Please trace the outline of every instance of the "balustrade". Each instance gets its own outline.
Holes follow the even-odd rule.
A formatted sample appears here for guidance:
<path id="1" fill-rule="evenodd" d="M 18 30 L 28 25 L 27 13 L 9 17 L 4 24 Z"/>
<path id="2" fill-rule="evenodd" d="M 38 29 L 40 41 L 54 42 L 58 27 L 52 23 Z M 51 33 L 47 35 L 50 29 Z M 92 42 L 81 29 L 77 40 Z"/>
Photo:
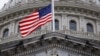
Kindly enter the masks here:
<path id="1" fill-rule="evenodd" d="M 58 31 L 54 31 L 56 32 L 69 35 L 81 38 L 85 38 L 89 39 L 100 40 L 100 35 L 98 34 L 92 33 L 82 32 L 78 31 L 66 30 L 56 30 Z M 31 34 L 26 37 L 27 38 L 32 38 L 33 37 L 42 35 L 48 33 L 53 32 L 51 31 L 45 30 L 41 30 L 39 31 L 35 31 Z M 6 40 L 6 41 L 9 40 L 15 40 L 22 39 L 20 34 L 15 34 L 17 35 L 11 35 L 7 37 L 0 37 L 2 43 L 3 42 Z"/>

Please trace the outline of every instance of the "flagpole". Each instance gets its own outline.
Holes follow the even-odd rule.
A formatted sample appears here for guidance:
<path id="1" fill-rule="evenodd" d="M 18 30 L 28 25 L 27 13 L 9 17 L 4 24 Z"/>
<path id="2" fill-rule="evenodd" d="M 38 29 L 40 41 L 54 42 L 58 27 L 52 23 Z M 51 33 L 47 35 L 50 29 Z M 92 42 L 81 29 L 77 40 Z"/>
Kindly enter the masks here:
<path id="1" fill-rule="evenodd" d="M 55 20 L 54 9 L 54 0 L 51 0 L 52 4 L 52 14 L 53 26 L 53 33 L 55 30 Z"/>

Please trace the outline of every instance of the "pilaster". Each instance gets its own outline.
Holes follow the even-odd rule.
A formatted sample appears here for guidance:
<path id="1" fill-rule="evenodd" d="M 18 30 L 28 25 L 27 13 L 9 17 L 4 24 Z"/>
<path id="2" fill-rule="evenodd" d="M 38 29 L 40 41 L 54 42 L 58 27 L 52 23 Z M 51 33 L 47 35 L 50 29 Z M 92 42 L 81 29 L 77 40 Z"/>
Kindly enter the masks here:
<path id="1" fill-rule="evenodd" d="M 9 32 L 11 36 L 14 35 L 15 35 L 15 21 L 12 21 L 11 23 L 10 21 Z"/>
<path id="2" fill-rule="evenodd" d="M 100 21 L 97 20 L 96 22 L 96 26 L 97 28 L 96 27 L 97 33 L 98 34 L 100 34 Z"/>
<path id="3" fill-rule="evenodd" d="M 62 30 L 68 29 L 68 23 L 67 20 L 68 22 L 67 14 L 62 14 Z"/>
<path id="4" fill-rule="evenodd" d="M 80 27 L 79 31 L 84 32 L 86 32 L 86 26 L 85 17 L 83 16 L 79 16 L 79 29 Z"/>

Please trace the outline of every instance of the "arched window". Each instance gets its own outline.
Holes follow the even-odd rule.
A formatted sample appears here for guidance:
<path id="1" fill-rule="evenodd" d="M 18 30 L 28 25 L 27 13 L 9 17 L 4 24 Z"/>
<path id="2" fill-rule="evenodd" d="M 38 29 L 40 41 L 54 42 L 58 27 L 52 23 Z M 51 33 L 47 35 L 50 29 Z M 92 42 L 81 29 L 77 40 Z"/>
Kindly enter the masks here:
<path id="1" fill-rule="evenodd" d="M 93 32 L 93 25 L 89 23 L 87 23 L 87 32 Z"/>
<path id="2" fill-rule="evenodd" d="M 59 30 L 59 22 L 56 18 L 55 23 L 55 30 Z"/>
<path id="3" fill-rule="evenodd" d="M 72 20 L 70 22 L 70 28 L 71 30 L 75 30 L 76 32 L 77 28 L 76 21 Z"/>
<path id="4" fill-rule="evenodd" d="M 9 32 L 9 29 L 5 29 L 3 32 L 3 37 L 7 37 Z"/>

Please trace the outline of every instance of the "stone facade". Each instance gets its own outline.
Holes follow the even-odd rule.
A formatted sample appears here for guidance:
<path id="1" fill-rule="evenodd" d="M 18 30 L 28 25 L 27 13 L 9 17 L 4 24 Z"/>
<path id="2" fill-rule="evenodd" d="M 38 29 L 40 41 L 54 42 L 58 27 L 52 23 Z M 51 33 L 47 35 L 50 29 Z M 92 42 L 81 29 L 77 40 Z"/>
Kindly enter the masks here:
<path id="1" fill-rule="evenodd" d="M 42 29 L 37 30 L 28 36 L 23 40 L 23 38 L 21 38 L 19 31 L 19 24 L 18 24 L 20 20 L 24 17 L 28 15 L 33 11 L 36 9 L 40 9 L 45 6 L 51 3 L 51 1 L 49 0 L 16 0 L 8 0 L 10 1 L 6 4 L 4 6 L 0 12 L 0 44 L 2 56 L 7 56 L 8 54 L 14 56 L 25 56 L 23 55 L 29 56 L 39 56 L 41 55 L 41 50 L 43 50 L 43 53 L 47 53 L 49 54 L 44 54 L 44 56 L 56 56 L 58 55 L 62 56 L 62 52 L 64 55 L 64 52 L 69 54 L 65 54 L 65 55 L 70 56 L 76 55 L 77 56 L 99 56 L 100 54 L 98 53 L 100 50 L 99 51 L 100 31 L 100 13 L 99 0 L 65 0 L 55 0 L 55 18 L 59 23 L 58 27 L 59 29 L 55 31 L 56 33 L 56 37 L 54 32 L 53 36 L 52 33 L 52 22 L 50 22 L 45 25 L 40 28 Z M 45 45 L 40 45 L 39 38 L 43 36 L 42 35 L 46 34 L 48 35 L 49 32 L 52 36 L 47 36 L 45 38 L 47 42 L 49 40 L 53 43 L 48 43 L 43 42 L 42 44 L 47 44 L 45 48 Z M 77 26 L 76 25 L 76 30 L 71 30 L 70 27 L 70 23 L 71 21 L 75 21 Z M 93 32 L 88 32 L 87 29 L 88 28 L 87 25 L 88 23 L 92 25 L 93 29 Z M 50 54 L 53 49 L 57 49 L 57 54 L 51 55 Z M 64 38 L 66 35 L 71 36 L 74 38 L 69 37 L 69 39 L 65 40 Z M 5 38 L 4 35 L 5 30 L 8 30 L 8 34 Z M 17 44 L 21 42 L 19 41 L 22 40 L 24 41 L 24 45 L 21 44 L 21 46 Z M 40 47 L 40 49 L 35 51 L 35 49 L 39 44 L 39 47 L 37 49 Z M 34 43 L 35 45 L 35 47 L 30 48 Z M 53 37 L 57 39 L 55 40 L 51 39 L 54 38 Z M 78 50 L 78 45 L 81 48 L 79 49 Z M 19 52 L 24 51 L 26 52 L 21 53 Z M 29 40 L 29 39 L 33 39 L 34 41 Z M 69 41 L 70 39 L 71 43 L 66 41 Z M 80 39 L 75 38 L 73 37 L 77 37 Z M 63 38 L 64 41 L 60 40 Z M 64 35 L 62 38 L 61 36 L 64 34 Z M 89 43 L 88 46 L 87 45 L 88 41 Z M 27 50 L 22 50 L 25 48 Z M 6 53 L 7 53 L 7 55 L 3 55 Z M 58 44 L 57 41 L 60 41 Z M 38 45 L 37 43 L 38 41 L 39 43 Z M 68 46 L 65 44 L 69 44 Z M 97 52 L 94 50 L 98 50 Z M 57 33 L 61 33 L 59 34 L 57 34 Z M 84 42 L 81 42 L 82 40 Z M 93 44 L 91 45 L 89 45 L 89 44 Z M 29 49 L 27 47 L 28 45 Z M 64 42 L 66 43 L 61 43 Z M 8 45 L 7 47 L 5 46 Z M 40 54 L 38 54 L 39 52 Z M 40 37 L 37 37 L 38 36 Z M 35 38 L 36 37 L 38 38 Z M 81 41 L 80 40 L 81 38 Z M 70 45 L 71 44 L 73 45 Z M 33 50 L 30 50 L 31 49 Z M 14 52 L 11 52 L 12 51 Z"/>

